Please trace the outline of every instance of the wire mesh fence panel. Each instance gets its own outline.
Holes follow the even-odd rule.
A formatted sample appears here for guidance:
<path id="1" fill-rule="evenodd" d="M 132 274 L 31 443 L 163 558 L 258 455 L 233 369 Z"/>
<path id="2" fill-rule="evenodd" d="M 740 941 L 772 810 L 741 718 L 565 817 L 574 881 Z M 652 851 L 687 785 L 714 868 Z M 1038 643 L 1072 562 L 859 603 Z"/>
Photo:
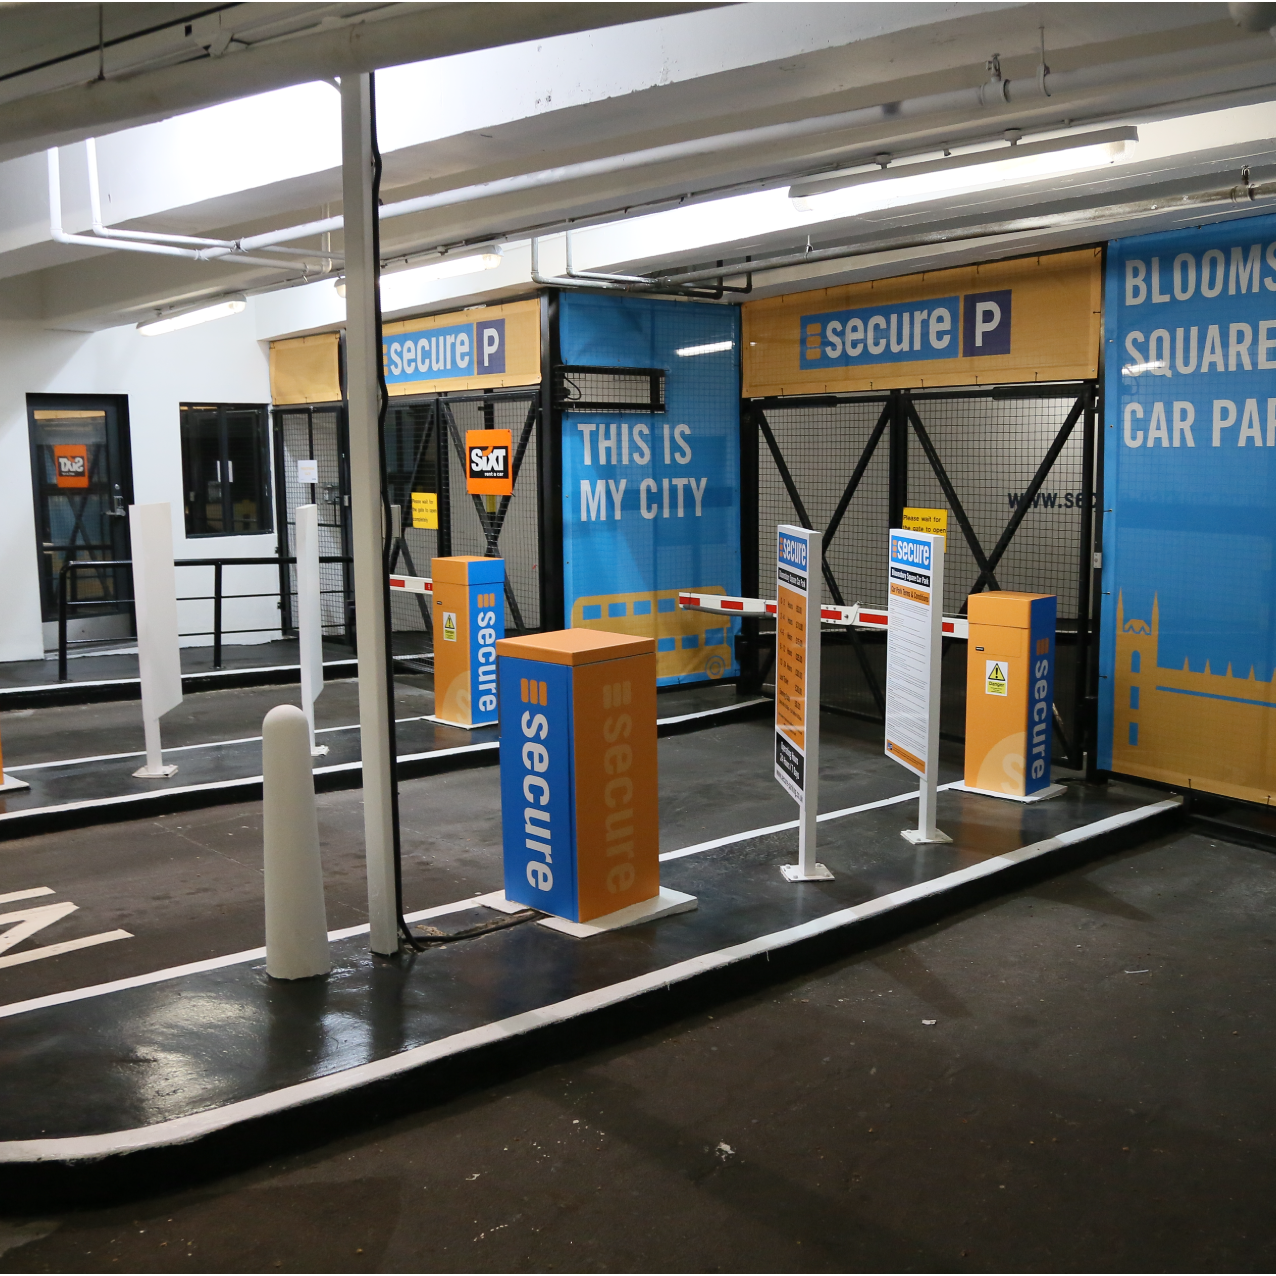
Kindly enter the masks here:
<path id="1" fill-rule="evenodd" d="M 992 552 L 1077 399 L 1074 393 L 1066 397 L 1033 399 L 995 399 L 989 396 L 924 399 L 914 404 L 986 557 Z M 1079 423 L 1073 430 L 993 574 L 1002 589 L 1057 595 L 1061 628 L 1077 621 L 1078 567 L 1082 527 L 1083 432 Z M 979 568 L 915 431 L 909 430 L 907 505 L 949 510 L 945 572 L 945 610 L 949 615 L 960 611 L 979 576 Z"/>
<path id="2" fill-rule="evenodd" d="M 505 564 L 506 579 L 517 603 L 523 626 L 529 630 L 539 628 L 539 509 L 537 483 L 536 401 L 530 394 L 525 397 L 491 397 L 485 400 L 442 400 L 444 428 L 449 428 L 445 416 L 450 413 L 457 433 L 448 440 L 451 549 L 452 554 L 485 556 L 489 544 L 473 496 L 466 493 L 466 472 L 463 461 L 464 438 L 467 430 L 506 429 L 512 432 L 515 458 L 526 433 L 527 442 L 516 482 L 497 533 L 497 549 Z M 502 497 L 480 497 L 487 518 L 499 520 Z M 507 593 L 505 625 L 512 632 L 519 622 L 510 607 Z"/>
<path id="3" fill-rule="evenodd" d="M 399 506 L 402 530 L 400 543 L 395 547 L 394 570 L 410 575 L 428 578 L 431 573 L 431 561 L 439 553 L 437 524 L 439 500 L 436 434 L 438 412 L 433 401 L 390 404 L 386 417 L 385 438 L 387 482 L 391 504 Z M 391 623 L 393 632 L 430 632 L 430 596 L 392 590 L 390 595 Z M 417 526 L 412 493 L 434 495 L 433 527 Z M 424 510 L 420 516 L 423 525 L 430 517 Z"/>
<path id="4" fill-rule="evenodd" d="M 816 530 L 827 528 L 871 437 L 884 407 L 881 399 L 795 407 L 766 406 L 766 418 L 798 493 Z M 886 544 L 889 521 L 889 447 L 885 435 L 879 440 L 825 555 L 844 601 L 884 607 L 887 596 Z M 880 684 L 884 677 L 884 645 L 869 638 L 860 640 L 859 651 L 843 635 L 826 641 L 822 660 L 821 699 L 826 704 L 875 716 L 878 706 L 863 672 L 861 659 L 867 660 Z M 777 524 L 800 522 L 776 461 L 763 437 L 758 446 L 760 588 L 769 597 L 775 590 L 774 567 Z M 828 583 L 823 581 L 823 602 L 834 602 Z"/>
<path id="5" fill-rule="evenodd" d="M 336 408 L 276 409 L 275 424 L 280 442 L 278 455 L 282 463 L 282 474 L 276 477 L 284 491 L 286 547 L 287 556 L 296 557 L 295 511 L 298 505 L 318 504 L 319 557 L 348 557 L 345 532 L 340 413 Z M 346 634 L 347 574 L 343 562 L 320 563 L 321 617 L 325 637 L 344 638 Z M 303 482 L 297 462 L 314 460 L 316 482 Z M 291 615 L 296 618 L 296 566 L 288 571 L 292 601 Z"/>

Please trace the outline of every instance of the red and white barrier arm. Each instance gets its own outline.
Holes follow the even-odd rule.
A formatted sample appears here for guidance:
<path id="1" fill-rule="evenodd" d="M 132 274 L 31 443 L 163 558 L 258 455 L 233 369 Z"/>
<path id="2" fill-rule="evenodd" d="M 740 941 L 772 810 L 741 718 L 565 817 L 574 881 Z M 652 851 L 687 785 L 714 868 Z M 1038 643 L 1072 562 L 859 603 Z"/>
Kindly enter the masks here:
<path id="1" fill-rule="evenodd" d="M 681 592 L 678 599 L 680 608 L 740 616 L 776 615 L 776 602 L 771 600 L 740 598 L 722 595 Z M 869 629 L 886 629 L 888 624 L 888 613 L 883 609 L 867 609 L 858 604 L 850 606 L 821 605 L 821 620 L 826 623 Z M 944 636 L 960 639 L 968 639 L 968 620 L 964 617 L 943 617 L 942 630 Z"/>
<path id="2" fill-rule="evenodd" d="M 433 593 L 432 579 L 392 574 L 389 577 L 389 587 L 393 590 L 419 594 Z"/>

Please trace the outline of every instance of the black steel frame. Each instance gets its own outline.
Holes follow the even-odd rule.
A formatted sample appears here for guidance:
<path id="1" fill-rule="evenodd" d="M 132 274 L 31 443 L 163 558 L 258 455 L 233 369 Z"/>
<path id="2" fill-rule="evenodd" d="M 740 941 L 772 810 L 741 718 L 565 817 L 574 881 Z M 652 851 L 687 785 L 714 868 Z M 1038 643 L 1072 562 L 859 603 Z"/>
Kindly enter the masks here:
<path id="1" fill-rule="evenodd" d="M 844 605 L 842 590 L 827 560 L 827 552 L 879 445 L 885 436 L 889 450 L 889 525 L 901 526 L 908 495 L 908 440 L 910 431 L 917 439 L 980 571 L 971 593 L 1000 589 L 995 572 L 1078 422 L 1083 428 L 1082 515 L 1078 566 L 1077 664 L 1074 691 L 1074 738 L 1069 741 L 1059 709 L 1054 707 L 1055 728 L 1069 765 L 1078 769 L 1093 755 L 1097 626 L 1094 562 L 1097 511 L 1095 502 L 1099 397 L 1098 381 L 932 391 L 894 390 L 885 395 L 812 396 L 746 400 L 742 406 L 741 446 L 742 510 L 742 548 L 753 556 L 745 563 L 744 588 L 756 597 L 761 585 L 758 568 L 758 439 L 764 440 L 801 525 L 809 529 L 814 527 L 767 417 L 767 410 L 848 403 L 881 403 L 881 412 L 822 537 L 822 573 L 835 604 Z M 1075 401 L 991 551 L 984 550 L 916 405 L 927 400 L 963 398 L 1059 398 L 1072 396 Z M 774 653 L 763 655 L 755 621 L 744 623 L 740 653 L 745 682 L 760 684 Z M 884 717 L 884 693 L 868 661 L 860 635 L 851 628 L 849 638 L 880 717 Z"/>
<path id="2" fill-rule="evenodd" d="M 276 509 L 277 544 L 276 551 L 279 568 L 279 587 L 282 633 L 296 634 L 296 620 L 292 613 L 292 585 L 289 566 L 296 559 L 288 556 L 288 514 L 283 431 L 279 427 L 278 418 L 281 413 L 305 413 L 307 417 L 307 435 L 310 452 L 314 454 L 314 411 L 333 412 L 337 419 L 338 483 L 340 499 L 338 505 L 343 555 L 320 560 L 342 563 L 343 616 L 345 620 L 345 642 L 354 649 L 356 642 L 354 603 L 353 559 L 350 554 L 351 530 L 348 415 L 346 401 L 321 404 L 276 405 L 271 408 L 271 430 L 275 472 L 273 478 Z M 342 381 L 344 385 L 344 340 L 341 346 Z M 318 495 L 312 489 L 312 501 Z"/>

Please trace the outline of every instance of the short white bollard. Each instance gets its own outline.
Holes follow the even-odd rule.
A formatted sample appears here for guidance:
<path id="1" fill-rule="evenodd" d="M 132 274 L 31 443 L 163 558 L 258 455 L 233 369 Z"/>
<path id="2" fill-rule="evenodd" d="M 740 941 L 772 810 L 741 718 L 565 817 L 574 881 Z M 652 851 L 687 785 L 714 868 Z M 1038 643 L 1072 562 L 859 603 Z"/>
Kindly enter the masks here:
<path id="1" fill-rule="evenodd" d="M 294 705 L 278 705 L 266 715 L 263 725 L 264 858 L 267 971 L 272 978 L 291 980 L 327 974 L 331 969 L 308 725 L 304 712 Z"/>

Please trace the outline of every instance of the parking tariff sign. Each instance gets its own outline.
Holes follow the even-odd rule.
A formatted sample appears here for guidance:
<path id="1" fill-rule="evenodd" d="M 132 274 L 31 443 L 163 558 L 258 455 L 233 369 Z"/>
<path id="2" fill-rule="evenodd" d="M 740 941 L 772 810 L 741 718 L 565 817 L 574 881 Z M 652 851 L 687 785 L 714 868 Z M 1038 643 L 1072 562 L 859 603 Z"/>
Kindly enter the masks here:
<path id="1" fill-rule="evenodd" d="M 809 744 L 808 723 L 812 690 L 818 698 L 819 600 L 811 600 L 810 565 L 821 552 L 819 534 L 803 528 L 782 525 L 778 528 L 777 561 L 776 699 L 775 718 L 775 778 L 796 801 L 803 802 L 807 791 Z M 811 667 L 811 626 L 814 625 L 816 668 Z"/>

